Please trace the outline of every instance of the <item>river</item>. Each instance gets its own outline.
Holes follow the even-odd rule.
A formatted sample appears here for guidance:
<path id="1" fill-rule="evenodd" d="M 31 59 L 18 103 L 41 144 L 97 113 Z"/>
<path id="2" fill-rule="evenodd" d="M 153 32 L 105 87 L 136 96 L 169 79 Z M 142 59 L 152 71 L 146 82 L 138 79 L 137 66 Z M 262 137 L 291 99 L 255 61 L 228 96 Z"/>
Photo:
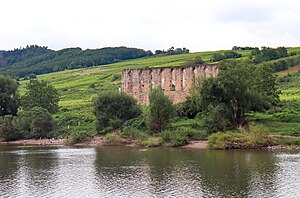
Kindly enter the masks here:
<path id="1" fill-rule="evenodd" d="M 65 147 L 41 147 L 19 146 L 0 146 L 0 197 L 73 197 L 198 197 L 300 197 L 300 153 L 294 152 L 248 151 L 249 150 L 221 151 L 174 148 L 142 148 L 120 147 L 83 148 Z"/>

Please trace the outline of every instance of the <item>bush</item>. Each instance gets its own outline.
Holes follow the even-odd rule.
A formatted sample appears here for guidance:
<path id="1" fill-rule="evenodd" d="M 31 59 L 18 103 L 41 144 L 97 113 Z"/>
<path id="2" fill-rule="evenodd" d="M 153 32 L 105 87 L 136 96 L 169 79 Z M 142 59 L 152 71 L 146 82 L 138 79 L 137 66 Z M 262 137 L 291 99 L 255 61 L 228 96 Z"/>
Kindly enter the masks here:
<path id="1" fill-rule="evenodd" d="M 240 132 L 227 132 L 225 133 L 221 132 L 215 133 L 209 136 L 208 140 L 208 144 L 210 148 L 217 149 L 252 149 L 265 147 L 274 144 L 274 142 L 272 138 L 268 136 L 269 132 L 267 128 L 262 125 L 250 125 L 248 128 L 244 129 L 245 128 L 240 128 Z"/>
<path id="2" fill-rule="evenodd" d="M 93 89 L 96 87 L 95 84 L 90 84 L 88 87 L 88 88 Z"/>
<path id="3" fill-rule="evenodd" d="M 55 127 L 55 123 L 51 115 L 46 109 L 39 107 L 35 107 L 30 110 L 22 112 L 18 114 L 18 127 L 20 131 L 22 131 L 27 138 L 31 138 L 48 137 L 51 131 L 53 131 L 54 127 Z"/>
<path id="4" fill-rule="evenodd" d="M 94 102 L 94 113 L 96 117 L 96 130 L 100 133 L 105 133 L 110 130 L 115 130 L 120 128 L 125 121 L 132 119 L 139 116 L 141 114 L 141 110 L 134 98 L 124 93 L 112 92 L 108 92 L 104 93 L 101 93 L 98 97 Z"/>
<path id="5" fill-rule="evenodd" d="M 6 141 L 10 141 L 19 139 L 23 137 L 22 133 L 17 129 L 16 124 L 16 117 L 14 117 L 10 115 L 5 115 L 7 116 L 1 116 L 0 119 L 0 138 L 2 138 L 6 140 Z"/>
<path id="6" fill-rule="evenodd" d="M 162 138 L 160 137 L 149 137 L 145 139 L 139 143 L 141 146 L 148 147 L 155 147 L 160 146 L 163 142 Z"/>
<path id="7" fill-rule="evenodd" d="M 187 61 L 184 65 L 184 66 L 188 66 L 199 65 L 204 63 L 203 59 L 199 56 L 198 56 L 193 59 Z"/>
<path id="8" fill-rule="evenodd" d="M 170 99 L 166 96 L 164 94 L 161 88 L 162 87 L 159 87 L 152 90 L 151 91 L 149 95 L 149 100 L 150 102 L 149 106 L 148 125 L 151 131 L 155 132 L 159 132 L 161 131 L 170 124 L 171 120 L 174 116 L 175 114 L 175 110 Z"/>
<path id="9" fill-rule="evenodd" d="M 77 143 L 84 142 L 91 138 L 92 136 L 93 135 L 86 131 L 73 131 L 71 134 L 71 140 L 73 143 Z"/>
<path id="10" fill-rule="evenodd" d="M 143 140 L 148 137 L 148 133 L 147 135 L 146 133 L 142 131 L 137 129 L 138 128 L 129 127 L 125 127 L 122 131 L 121 136 L 125 138 L 128 138 L 132 140 Z"/>
<path id="11" fill-rule="evenodd" d="M 187 127 L 178 127 L 180 128 L 166 130 L 159 134 L 166 143 L 170 143 L 172 147 L 173 146 L 179 146 L 187 144 L 190 139 L 203 139 L 204 133 L 199 130 L 197 130 Z"/>
<path id="12" fill-rule="evenodd" d="M 121 138 L 119 134 L 113 133 L 109 133 L 111 134 L 107 134 L 105 137 L 105 140 L 110 143 L 117 141 L 119 141 Z"/>
<path id="13" fill-rule="evenodd" d="M 213 62 L 217 62 L 225 59 L 225 56 L 223 54 L 219 53 L 214 53 L 212 59 Z"/>
<path id="14" fill-rule="evenodd" d="M 224 106 L 220 105 L 215 106 L 209 105 L 207 109 L 207 111 L 203 112 L 202 116 L 203 118 L 203 128 L 208 132 L 206 133 L 211 134 L 217 131 L 225 131 L 225 130 L 230 128 L 230 122 L 226 117 L 226 109 Z"/>

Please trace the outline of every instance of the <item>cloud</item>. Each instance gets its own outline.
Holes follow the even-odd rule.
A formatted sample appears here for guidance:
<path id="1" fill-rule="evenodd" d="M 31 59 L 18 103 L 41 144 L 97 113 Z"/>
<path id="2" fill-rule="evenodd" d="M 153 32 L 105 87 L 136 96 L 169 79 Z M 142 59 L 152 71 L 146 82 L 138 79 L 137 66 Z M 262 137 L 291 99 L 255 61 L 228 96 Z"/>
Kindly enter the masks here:
<path id="1" fill-rule="evenodd" d="M 152 50 L 159 49 L 166 49 L 171 46 L 180 47 L 186 47 L 194 51 L 222 49 L 229 49 L 234 45 L 265 46 L 280 46 L 284 45 L 295 46 L 300 45 L 299 28 L 297 24 L 300 20 L 299 10 L 300 5 L 299 1 L 288 0 L 284 1 L 278 0 L 225 0 L 213 0 L 209 1 L 189 0 L 184 1 L 178 0 L 153 0 L 149 1 L 131 0 L 112 0 L 108 1 L 96 0 L 25 0 L 2 1 L 0 16 L 1 20 L 0 43 L 0 49 L 11 49 L 29 44 L 36 44 L 49 46 L 49 48 L 59 49 L 68 47 L 97 48 L 108 46 L 129 46 Z"/>

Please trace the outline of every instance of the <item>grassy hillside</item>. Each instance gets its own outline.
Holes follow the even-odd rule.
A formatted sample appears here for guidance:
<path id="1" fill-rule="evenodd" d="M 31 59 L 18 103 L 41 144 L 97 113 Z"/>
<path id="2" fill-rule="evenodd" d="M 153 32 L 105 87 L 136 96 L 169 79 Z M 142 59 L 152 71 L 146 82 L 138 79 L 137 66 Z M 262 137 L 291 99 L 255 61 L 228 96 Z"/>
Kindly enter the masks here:
<path id="1" fill-rule="evenodd" d="M 66 125 L 70 125 L 70 131 L 77 130 L 94 130 L 93 124 L 94 118 L 92 111 L 92 101 L 98 92 L 109 90 L 118 90 L 121 85 L 121 72 L 125 69 L 149 67 L 182 66 L 187 61 L 200 55 L 205 62 L 209 62 L 211 59 L 214 52 L 201 52 L 177 55 L 156 57 L 142 58 L 128 61 L 124 61 L 113 64 L 98 66 L 87 69 L 83 69 L 67 70 L 38 76 L 38 79 L 47 80 L 59 90 L 60 96 L 60 100 L 59 104 L 61 108 L 59 112 L 55 114 L 55 118 L 59 126 L 59 130 L 66 132 L 68 130 Z M 280 86 L 282 92 L 281 97 L 288 100 L 293 98 L 300 99 L 298 89 L 296 85 L 300 83 L 300 82 L 293 79 L 290 81 L 295 83 L 295 86 L 286 84 L 286 86 Z M 27 82 L 26 80 L 21 80 L 21 85 L 20 90 L 21 94 L 24 93 L 24 87 Z M 250 51 L 237 51 L 243 55 L 242 59 L 247 57 L 250 55 Z M 300 48 L 288 48 L 289 52 L 299 52 Z M 287 97 L 292 92 L 294 93 L 293 97 Z M 255 119 L 261 115 L 254 115 Z M 265 119 L 266 122 L 271 120 L 269 119 Z M 225 51 L 216 51 L 222 53 Z"/>
<path id="2" fill-rule="evenodd" d="M 91 49 L 83 50 L 80 48 L 68 48 L 56 51 L 47 49 L 47 47 L 31 46 L 27 47 L 10 51 L 5 51 L 0 54 L 0 74 L 6 74 L 14 76 L 23 77 L 30 74 L 42 74 L 49 73 L 57 71 L 62 71 L 66 69 L 72 69 L 90 67 L 92 66 L 113 63 L 123 60 L 135 59 L 151 55 L 152 54 L 141 49 L 122 47 L 110 47 L 99 49 Z"/>

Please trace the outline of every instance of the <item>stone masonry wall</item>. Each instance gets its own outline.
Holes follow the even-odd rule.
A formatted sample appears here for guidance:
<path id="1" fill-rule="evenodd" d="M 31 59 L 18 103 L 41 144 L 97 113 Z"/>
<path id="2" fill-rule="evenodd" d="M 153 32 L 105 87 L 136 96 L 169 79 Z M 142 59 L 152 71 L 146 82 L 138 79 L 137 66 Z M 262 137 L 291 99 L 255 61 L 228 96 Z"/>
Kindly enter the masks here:
<path id="1" fill-rule="evenodd" d="M 149 102 L 148 96 L 151 89 L 155 87 L 161 86 L 165 94 L 175 103 L 183 102 L 188 95 L 194 79 L 198 77 L 216 77 L 218 74 L 218 65 L 213 64 L 209 65 L 199 65 L 193 66 L 175 67 L 153 68 L 134 69 L 126 70 L 122 71 L 122 91 L 131 95 L 141 104 L 148 104 Z"/>

